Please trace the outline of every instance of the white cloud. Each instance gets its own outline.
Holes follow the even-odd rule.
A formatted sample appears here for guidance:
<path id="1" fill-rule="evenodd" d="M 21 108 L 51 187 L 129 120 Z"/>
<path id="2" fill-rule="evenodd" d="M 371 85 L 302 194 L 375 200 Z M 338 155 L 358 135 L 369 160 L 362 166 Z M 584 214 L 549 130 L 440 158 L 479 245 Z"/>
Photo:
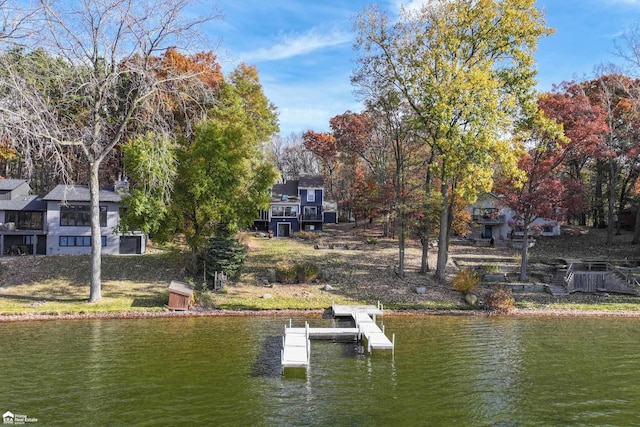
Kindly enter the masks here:
<path id="1" fill-rule="evenodd" d="M 348 110 L 355 111 L 360 111 L 363 106 L 351 94 L 352 90 L 349 80 L 338 76 L 323 76 L 312 82 L 305 82 L 295 83 L 278 81 L 270 82 L 265 82 L 265 92 L 271 101 L 278 107 L 281 131 L 282 135 L 301 132 L 308 130 L 329 131 L 329 119 Z"/>
<path id="2" fill-rule="evenodd" d="M 405 9 L 410 10 L 418 10 L 424 5 L 430 1 L 428 0 L 397 0 L 394 2 L 397 11 L 400 11 L 402 5 Z"/>
<path id="3" fill-rule="evenodd" d="M 348 43 L 352 41 L 352 34 L 341 31 L 333 31 L 329 33 L 319 33 L 312 29 L 310 32 L 300 35 L 287 35 L 278 43 L 268 48 L 263 48 L 250 52 L 241 53 L 240 57 L 242 61 L 252 63 L 267 61 L 279 60 L 307 54 L 324 48 Z"/>

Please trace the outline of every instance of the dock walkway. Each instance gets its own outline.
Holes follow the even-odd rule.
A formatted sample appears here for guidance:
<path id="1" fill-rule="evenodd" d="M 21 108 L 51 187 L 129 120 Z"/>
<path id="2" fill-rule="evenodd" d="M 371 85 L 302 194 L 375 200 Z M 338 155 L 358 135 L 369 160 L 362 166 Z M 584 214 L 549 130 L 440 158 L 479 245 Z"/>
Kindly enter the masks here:
<path id="1" fill-rule="evenodd" d="M 333 304 L 332 309 L 335 317 L 352 317 L 355 323 L 356 327 L 367 340 L 368 351 L 377 350 L 394 350 L 394 345 L 395 337 L 393 337 L 393 341 L 389 339 L 376 323 L 376 315 L 383 315 L 383 311 L 381 306 L 346 306 Z"/>
<path id="2" fill-rule="evenodd" d="M 283 347 L 281 351 L 281 363 L 283 368 L 307 368 L 310 360 L 310 338 L 337 338 L 350 337 L 359 341 L 364 336 L 367 341 L 367 346 L 369 353 L 373 350 L 394 350 L 395 334 L 391 341 L 376 323 L 376 316 L 383 314 L 382 306 L 350 306 L 333 304 L 332 309 L 333 317 L 351 317 L 355 323 L 355 327 L 351 328 L 332 327 L 318 328 L 311 328 L 306 322 L 304 328 L 292 327 L 290 322 L 289 327 L 285 326 L 285 331 L 283 339 Z"/>

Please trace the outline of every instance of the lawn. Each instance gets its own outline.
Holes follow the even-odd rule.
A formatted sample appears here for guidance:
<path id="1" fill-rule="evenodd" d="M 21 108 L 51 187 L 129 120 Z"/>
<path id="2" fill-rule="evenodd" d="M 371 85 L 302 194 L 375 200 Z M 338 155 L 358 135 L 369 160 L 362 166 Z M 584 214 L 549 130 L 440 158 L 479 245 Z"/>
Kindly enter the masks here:
<path id="1" fill-rule="evenodd" d="M 417 242 L 409 241 L 405 252 L 406 274 L 402 279 L 397 274 L 397 244 L 395 240 L 381 237 L 380 228 L 355 229 L 352 224 L 341 224 L 307 239 L 273 239 L 252 235 L 247 236 L 249 251 L 240 280 L 213 294 L 197 292 L 199 308 L 239 310 L 321 310 L 330 307 L 333 302 L 342 304 L 383 302 L 385 307 L 400 310 L 469 310 L 460 293 L 453 291 L 448 283 L 437 283 L 428 275 L 419 275 L 421 249 Z M 189 280 L 184 273 L 190 255 L 174 251 L 154 251 L 143 256 L 104 256 L 102 266 L 102 301 L 91 304 L 87 302 L 89 295 L 89 256 L 0 257 L 0 314 L 75 314 L 156 312 L 166 311 L 170 280 Z M 567 258 L 614 260 L 627 266 L 638 266 L 640 246 L 630 244 L 632 235 L 627 232 L 615 237 L 614 246 L 605 246 L 605 231 L 583 228 L 579 234 L 538 239 L 531 252 L 532 270 Z M 639 297 L 619 295 L 601 296 L 575 294 L 561 298 L 542 293 L 516 294 L 518 308 L 538 310 L 621 311 L 631 312 L 640 311 Z M 451 239 L 448 274 L 451 278 L 459 267 L 476 259 L 478 263 L 514 269 L 520 254 L 515 249 L 475 247 L 462 240 Z M 280 261 L 313 263 L 319 267 L 321 278 L 308 283 L 286 284 L 273 283 L 270 279 L 273 267 Z M 436 248 L 431 248 L 428 256 L 431 267 L 435 265 Z M 424 293 L 416 293 L 417 287 L 424 287 Z"/>
<path id="2" fill-rule="evenodd" d="M 0 267 L 0 314 L 56 314 L 155 311 L 163 310 L 168 300 L 168 287 L 170 280 L 180 276 L 185 258 L 182 254 L 171 252 L 134 256 L 104 256 L 102 264 L 102 300 L 97 303 L 89 304 L 89 275 L 90 271 L 89 256 L 30 256 L 3 258 Z"/>

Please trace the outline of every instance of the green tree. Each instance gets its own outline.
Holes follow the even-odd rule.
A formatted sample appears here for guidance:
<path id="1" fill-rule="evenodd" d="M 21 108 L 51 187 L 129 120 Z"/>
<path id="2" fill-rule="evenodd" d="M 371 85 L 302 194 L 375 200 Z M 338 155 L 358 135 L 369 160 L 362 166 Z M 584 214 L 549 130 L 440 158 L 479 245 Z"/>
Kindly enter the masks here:
<path id="1" fill-rule="evenodd" d="M 275 110 L 257 86 L 259 82 L 257 75 L 244 72 L 253 69 L 242 66 L 232 74 L 231 82 L 220 83 L 217 105 L 208 111 L 208 118 L 196 127 L 194 137 L 180 142 L 177 152 L 177 176 L 167 222 L 163 229 L 165 233 L 184 233 L 187 244 L 191 247 L 194 263 L 198 253 L 211 236 L 230 236 L 241 226 L 247 226 L 254 220 L 257 208 L 266 206 L 269 200 L 267 191 L 277 179 L 277 172 L 272 164 L 264 160 L 263 145 L 277 130 L 277 118 Z"/>
<path id="2" fill-rule="evenodd" d="M 434 0 L 415 10 L 403 9 L 396 23 L 391 23 L 386 15 L 375 6 L 369 7 L 355 19 L 355 25 L 358 33 L 357 46 L 360 50 L 359 65 L 354 78 L 366 80 L 368 75 L 377 80 L 385 79 L 395 88 L 411 110 L 420 132 L 434 157 L 432 169 L 439 182 L 442 204 L 440 210 L 440 228 L 436 279 L 444 282 L 448 251 L 448 240 L 453 206 L 457 197 L 473 202 L 478 192 L 491 188 L 493 169 L 498 162 L 504 172 L 515 171 L 516 163 L 506 136 L 519 115 L 529 116 L 535 112 L 534 93 L 535 75 L 533 54 L 539 37 L 550 33 L 533 0 Z"/>
<path id="3" fill-rule="evenodd" d="M 145 233 L 157 233 L 166 215 L 177 172 L 176 149 L 176 143 L 171 139 L 149 132 L 131 139 L 122 145 L 123 159 L 128 180 L 130 181 L 131 187 L 128 193 L 122 196 L 122 203 L 126 208 L 121 215 L 120 228 L 124 231 L 140 230 Z"/>

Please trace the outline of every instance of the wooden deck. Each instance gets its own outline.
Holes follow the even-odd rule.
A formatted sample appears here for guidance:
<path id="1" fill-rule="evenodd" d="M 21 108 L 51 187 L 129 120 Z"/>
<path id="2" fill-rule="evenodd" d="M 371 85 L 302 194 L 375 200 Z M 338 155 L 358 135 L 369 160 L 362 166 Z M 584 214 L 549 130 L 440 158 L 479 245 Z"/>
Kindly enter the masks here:
<path id="1" fill-rule="evenodd" d="M 376 316 L 383 314 L 382 306 L 358 306 L 332 305 L 334 317 L 351 317 L 355 323 L 355 327 L 351 328 L 334 327 L 312 328 L 306 322 L 304 328 L 296 327 L 286 326 L 283 341 L 283 347 L 281 351 L 281 363 L 283 368 L 307 368 L 310 361 L 310 339 L 341 338 L 345 337 L 360 340 L 364 337 L 367 342 L 367 348 L 370 353 L 374 350 L 394 350 L 395 335 L 391 341 L 380 328 L 375 321 Z"/>

